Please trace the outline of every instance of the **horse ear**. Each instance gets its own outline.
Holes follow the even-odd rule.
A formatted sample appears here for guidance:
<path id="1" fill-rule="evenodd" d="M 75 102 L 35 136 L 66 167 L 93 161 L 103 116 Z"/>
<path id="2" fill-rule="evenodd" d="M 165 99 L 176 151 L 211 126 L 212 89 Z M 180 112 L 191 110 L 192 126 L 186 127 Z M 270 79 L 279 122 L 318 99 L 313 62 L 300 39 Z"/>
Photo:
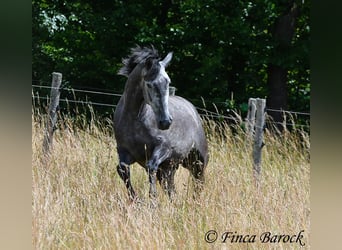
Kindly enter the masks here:
<path id="1" fill-rule="evenodd" d="M 169 52 L 167 55 L 160 63 L 166 68 L 170 62 L 172 58 L 173 54 L 173 52 Z"/>

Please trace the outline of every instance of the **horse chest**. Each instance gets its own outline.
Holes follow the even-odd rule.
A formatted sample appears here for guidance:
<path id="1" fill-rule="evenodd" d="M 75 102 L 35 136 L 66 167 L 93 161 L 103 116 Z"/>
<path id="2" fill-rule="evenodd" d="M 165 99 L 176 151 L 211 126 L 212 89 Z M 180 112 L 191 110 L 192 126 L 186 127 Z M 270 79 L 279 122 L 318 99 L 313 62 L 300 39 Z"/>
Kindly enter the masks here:
<path id="1" fill-rule="evenodd" d="M 116 132 L 118 146 L 125 148 L 134 158 L 138 161 L 145 158 L 150 155 L 154 147 L 154 142 L 155 140 L 145 131 L 141 129 L 132 129 L 135 127 L 128 128 L 127 126 L 126 129 L 119 131 Z"/>

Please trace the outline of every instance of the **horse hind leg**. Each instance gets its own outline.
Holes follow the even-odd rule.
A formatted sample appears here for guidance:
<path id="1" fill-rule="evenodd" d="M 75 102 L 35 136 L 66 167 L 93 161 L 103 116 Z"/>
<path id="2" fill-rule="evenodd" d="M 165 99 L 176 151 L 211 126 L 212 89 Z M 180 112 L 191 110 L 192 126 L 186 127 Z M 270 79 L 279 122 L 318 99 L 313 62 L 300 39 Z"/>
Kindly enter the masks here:
<path id="1" fill-rule="evenodd" d="M 205 180 L 204 171 L 205 173 L 205 167 L 204 158 L 203 158 L 198 150 L 192 150 L 187 158 L 183 160 L 183 166 L 189 170 L 193 177 L 195 186 L 195 191 L 201 191 L 203 187 Z"/>

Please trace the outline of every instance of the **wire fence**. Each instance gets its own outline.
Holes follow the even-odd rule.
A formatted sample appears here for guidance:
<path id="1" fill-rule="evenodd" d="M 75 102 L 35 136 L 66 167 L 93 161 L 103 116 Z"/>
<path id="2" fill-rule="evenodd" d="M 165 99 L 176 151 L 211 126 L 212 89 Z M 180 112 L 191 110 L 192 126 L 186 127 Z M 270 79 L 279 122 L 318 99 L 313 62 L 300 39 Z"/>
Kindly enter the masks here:
<path id="1" fill-rule="evenodd" d="M 227 116 L 211 111 L 210 111 L 206 109 L 195 106 L 197 110 L 201 111 L 201 115 L 208 117 L 222 119 L 234 120 L 235 121 L 237 119 Z M 80 104 L 85 105 L 89 105 L 100 106 L 111 107 L 116 108 L 117 105 L 111 104 L 102 103 L 87 101 L 78 100 L 60 99 L 61 102 L 72 103 Z M 121 94 L 113 93 L 98 91 L 83 90 L 79 89 L 69 88 L 62 88 L 72 92 L 77 92 L 94 94 L 112 96 L 120 97 L 123 95 Z M 34 88 L 52 89 L 55 87 L 47 86 L 34 85 L 34 84 L 31 86 Z M 33 95 L 32 98 L 42 100 L 49 100 L 49 97 L 42 97 Z"/>
<path id="2" fill-rule="evenodd" d="M 242 121 L 241 117 L 235 113 L 235 117 L 222 114 L 218 112 L 219 111 L 215 112 L 196 106 L 195 107 L 198 111 L 200 115 L 208 118 L 217 119 L 230 120 L 235 122 L 240 120 Z M 106 90 L 102 90 L 96 91 L 79 89 L 62 87 L 61 90 L 66 90 L 74 93 L 78 92 L 79 93 L 91 94 L 107 96 L 121 97 L 122 94 L 107 92 L 103 92 Z M 83 105 L 100 106 L 105 107 L 116 108 L 117 105 L 105 103 L 94 102 L 87 100 L 86 101 L 82 100 L 72 100 L 65 98 L 59 100 L 61 102 L 79 104 Z M 35 95 L 33 90 L 38 88 L 43 89 L 51 89 L 54 87 L 49 86 L 32 84 L 32 98 L 35 100 L 44 100 L 48 101 L 50 99 L 48 96 L 44 97 L 44 96 Z M 305 112 L 291 111 L 287 110 L 266 108 L 266 111 L 279 112 L 285 115 L 286 114 L 308 116 L 310 117 L 310 113 Z M 310 128 L 310 126 L 305 124 L 299 124 L 284 122 L 277 122 L 270 120 L 272 119 L 267 119 L 268 123 L 275 124 L 273 125 L 294 126 Z M 217 106 L 214 104 L 215 108 Z"/>

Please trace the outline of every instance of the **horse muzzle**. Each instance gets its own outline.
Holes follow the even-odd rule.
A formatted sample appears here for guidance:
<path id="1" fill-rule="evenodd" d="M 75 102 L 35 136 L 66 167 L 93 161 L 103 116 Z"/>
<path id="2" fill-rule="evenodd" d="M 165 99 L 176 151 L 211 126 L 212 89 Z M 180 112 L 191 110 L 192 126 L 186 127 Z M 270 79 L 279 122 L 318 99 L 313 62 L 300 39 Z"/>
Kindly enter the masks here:
<path id="1" fill-rule="evenodd" d="M 169 129 L 170 125 L 171 127 L 172 122 L 172 118 L 171 117 L 167 117 L 169 118 L 161 120 L 158 123 L 158 128 L 162 130 L 166 130 Z"/>

